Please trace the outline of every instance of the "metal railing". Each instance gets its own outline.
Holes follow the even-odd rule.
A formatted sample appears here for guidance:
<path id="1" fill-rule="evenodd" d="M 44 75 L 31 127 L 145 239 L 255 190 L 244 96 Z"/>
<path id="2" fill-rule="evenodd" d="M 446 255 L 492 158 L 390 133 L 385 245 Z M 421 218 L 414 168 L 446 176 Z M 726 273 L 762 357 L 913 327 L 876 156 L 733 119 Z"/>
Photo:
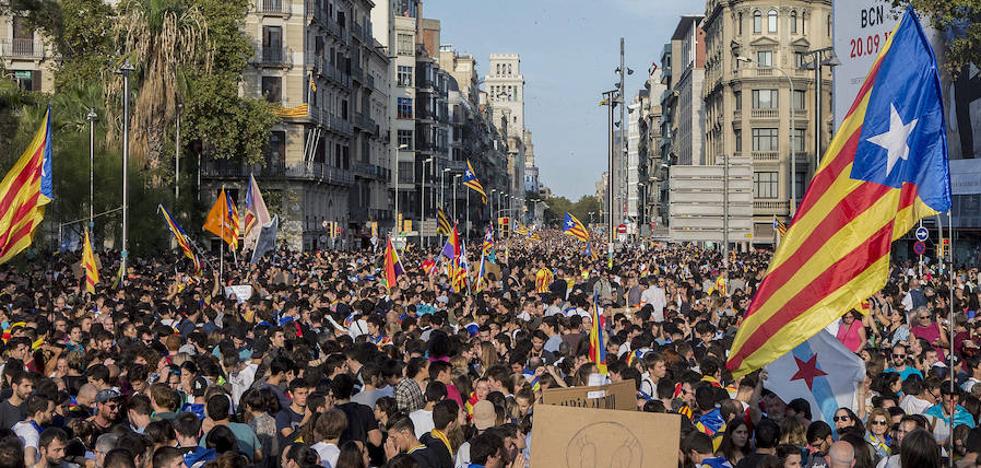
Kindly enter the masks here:
<path id="1" fill-rule="evenodd" d="M 765 162 L 774 162 L 779 160 L 779 153 L 776 151 L 752 151 L 752 158 L 754 161 Z"/>
<path id="2" fill-rule="evenodd" d="M 214 178 L 222 178 L 243 179 L 252 174 L 259 178 L 273 178 L 277 177 L 290 179 L 307 180 L 312 180 L 339 185 L 350 185 L 354 184 L 354 178 L 350 171 L 328 166 L 323 163 L 305 163 L 288 164 L 282 161 L 263 165 L 250 165 L 235 161 L 208 161 L 202 164 L 201 172 L 203 177 Z"/>
<path id="3" fill-rule="evenodd" d="M 754 214 L 785 214 L 789 209 L 789 201 L 768 201 L 754 200 L 753 205 Z"/>
<path id="4" fill-rule="evenodd" d="M 278 67 L 291 67 L 293 63 L 292 53 L 290 49 L 282 47 L 272 47 L 258 46 L 257 53 L 253 63 L 261 66 Z"/>
<path id="5" fill-rule="evenodd" d="M 12 58 L 35 59 L 41 59 L 45 58 L 45 47 L 43 41 L 37 38 L 15 38 L 11 40 L 4 40 L 0 41 L 0 56 Z"/>
<path id="6" fill-rule="evenodd" d="M 779 113 L 778 109 L 753 109 L 751 114 L 752 118 L 759 119 L 775 119 L 779 118 Z"/>
<path id="7" fill-rule="evenodd" d="M 289 16 L 292 12 L 292 0 L 257 0 L 257 12 L 268 15 L 278 15 Z"/>
<path id="8" fill-rule="evenodd" d="M 364 69 L 360 66 L 356 64 L 352 64 L 351 69 L 351 75 L 352 79 L 356 80 L 359 82 L 364 82 Z"/>
<path id="9" fill-rule="evenodd" d="M 353 23 L 351 28 L 353 37 L 358 40 L 363 42 L 365 41 L 363 32 L 363 28 L 358 23 Z"/>
<path id="10" fill-rule="evenodd" d="M 366 77 L 368 87 L 373 89 L 377 89 L 375 86 L 375 80 L 373 76 L 369 72 Z"/>

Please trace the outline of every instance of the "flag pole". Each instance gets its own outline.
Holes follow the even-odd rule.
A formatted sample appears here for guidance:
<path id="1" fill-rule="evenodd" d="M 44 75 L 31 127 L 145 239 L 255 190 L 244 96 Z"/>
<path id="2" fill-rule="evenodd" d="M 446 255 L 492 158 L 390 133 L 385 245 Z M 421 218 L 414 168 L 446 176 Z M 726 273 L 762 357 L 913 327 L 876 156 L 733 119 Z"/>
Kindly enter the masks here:
<path id="1" fill-rule="evenodd" d="M 225 213 L 222 213 L 221 220 L 220 258 L 219 281 L 221 284 L 223 281 L 223 265 L 224 253 L 225 217 Z M 227 200 L 223 198 L 222 203 L 226 205 L 224 210 L 227 211 Z M 220 196 L 224 195 L 224 187 L 222 184 L 222 190 Z"/>
<path id="2" fill-rule="evenodd" d="M 955 394 L 956 388 L 955 378 L 956 372 L 954 365 L 954 342 L 955 330 L 954 321 L 955 317 L 954 302 L 954 283 L 953 278 L 955 273 L 954 264 L 954 245 L 952 215 L 951 209 L 947 211 L 948 224 L 949 249 L 945 249 L 945 254 L 949 255 L 950 260 L 948 272 L 948 286 L 949 292 L 948 302 L 949 312 L 948 323 L 949 343 L 949 358 L 950 362 L 949 375 L 950 390 L 952 395 Z M 954 452 L 954 439 L 953 435 L 954 423 L 953 419 L 956 412 L 956 400 L 955 407 L 951 414 L 949 424 L 950 435 L 948 439 L 949 466 L 953 468 Z M 938 230 L 942 241 L 942 224 Z M 939 262 L 943 264 L 943 258 Z"/>

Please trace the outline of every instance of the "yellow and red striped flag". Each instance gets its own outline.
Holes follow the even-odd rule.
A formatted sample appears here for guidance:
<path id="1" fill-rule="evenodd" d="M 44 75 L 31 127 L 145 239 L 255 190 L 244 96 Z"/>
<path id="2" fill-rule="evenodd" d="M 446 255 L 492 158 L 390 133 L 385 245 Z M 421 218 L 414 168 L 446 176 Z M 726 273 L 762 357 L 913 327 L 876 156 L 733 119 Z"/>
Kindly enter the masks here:
<path id="1" fill-rule="evenodd" d="M 827 150 L 786 235 L 777 249 L 733 342 L 727 365 L 737 378 L 766 365 L 795 348 L 886 285 L 892 242 L 907 233 L 919 219 L 949 210 L 951 203 L 946 138 L 938 71 L 932 49 L 913 10 L 909 9 L 887 40 L 845 118 Z"/>
<path id="2" fill-rule="evenodd" d="M 84 241 L 82 259 L 82 265 L 84 274 L 86 291 L 91 294 L 95 292 L 95 285 L 100 282 L 98 270 L 89 236 L 89 232 L 87 228 L 85 228 L 84 237 Z"/>
<path id="3" fill-rule="evenodd" d="M 590 240 L 589 232 L 579 219 L 570 213 L 566 212 L 563 225 L 563 234 L 570 235 L 582 241 L 587 242 Z"/>
<path id="4" fill-rule="evenodd" d="M 31 245 L 34 231 L 43 219 L 45 207 L 53 198 L 52 168 L 51 163 L 52 151 L 51 112 L 49 107 L 45 114 L 43 121 L 30 143 L 15 164 L 0 183 L 0 264 L 4 264 Z"/>
<path id="5" fill-rule="evenodd" d="M 238 249 L 239 227 L 240 222 L 238 213 L 234 203 L 223 187 L 215 203 L 207 216 L 203 229 L 214 234 L 225 241 L 233 251 Z"/>

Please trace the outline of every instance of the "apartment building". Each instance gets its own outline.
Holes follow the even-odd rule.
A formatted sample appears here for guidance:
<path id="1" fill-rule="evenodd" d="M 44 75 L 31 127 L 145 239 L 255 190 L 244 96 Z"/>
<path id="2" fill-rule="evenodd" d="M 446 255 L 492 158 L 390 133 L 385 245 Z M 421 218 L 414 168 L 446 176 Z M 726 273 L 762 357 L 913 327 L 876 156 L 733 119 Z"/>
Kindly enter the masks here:
<path id="1" fill-rule="evenodd" d="M 773 243 L 772 222 L 774 217 L 786 221 L 792 214 L 792 199 L 799 203 L 816 166 L 813 144 L 815 128 L 815 71 L 809 67 L 817 51 L 831 46 L 831 0 L 724 1 L 711 0 L 706 3 L 706 12 L 702 27 L 705 32 L 705 82 L 703 89 L 705 112 L 705 151 L 707 164 L 713 164 L 722 154 L 750 159 L 753 169 L 753 240 L 759 243 Z M 824 109 L 830 109 L 831 71 L 826 67 L 822 76 Z M 821 116 L 824 147 L 831 136 L 831 114 L 827 111 Z"/>
<path id="2" fill-rule="evenodd" d="M 52 92 L 54 83 L 52 67 L 53 59 L 51 48 L 45 44 L 40 33 L 29 26 L 25 17 L 12 13 L 8 15 L 0 15 L 0 61 L 7 76 L 15 81 L 22 90 L 31 91 Z"/>

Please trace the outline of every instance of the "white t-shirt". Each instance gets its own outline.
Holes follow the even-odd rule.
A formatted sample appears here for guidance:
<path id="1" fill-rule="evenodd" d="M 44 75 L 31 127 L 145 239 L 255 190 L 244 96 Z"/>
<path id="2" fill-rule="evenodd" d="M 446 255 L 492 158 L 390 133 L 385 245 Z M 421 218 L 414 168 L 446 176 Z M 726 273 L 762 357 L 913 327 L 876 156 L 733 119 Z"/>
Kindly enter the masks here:
<path id="1" fill-rule="evenodd" d="M 419 409 L 410 413 L 409 417 L 413 423 L 415 430 L 416 437 L 420 438 L 425 434 L 433 430 L 435 428 L 431 410 Z"/>
<path id="2" fill-rule="evenodd" d="M 337 463 L 338 457 L 339 459 L 340 450 L 337 445 L 321 441 L 311 446 L 318 454 L 322 465 L 326 468 L 333 468 Z"/>
<path id="3" fill-rule="evenodd" d="M 13 432 L 19 437 L 24 444 L 25 448 L 32 448 L 38 451 L 39 443 L 39 438 L 40 434 L 33 424 L 27 421 L 20 421 L 12 427 Z"/>

